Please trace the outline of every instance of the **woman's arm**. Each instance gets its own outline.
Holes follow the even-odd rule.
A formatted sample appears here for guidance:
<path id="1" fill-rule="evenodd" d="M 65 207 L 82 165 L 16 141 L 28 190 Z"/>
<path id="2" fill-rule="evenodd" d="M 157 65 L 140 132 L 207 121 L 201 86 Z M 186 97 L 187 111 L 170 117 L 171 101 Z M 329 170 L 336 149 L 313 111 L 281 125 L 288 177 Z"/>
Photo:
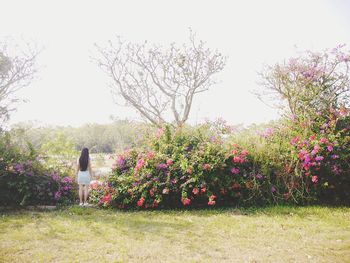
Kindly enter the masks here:
<path id="1" fill-rule="evenodd" d="M 78 174 L 78 173 L 80 170 L 79 158 L 77 161 L 77 167 L 76 174 Z"/>
<path id="2" fill-rule="evenodd" d="M 91 162 L 89 159 L 88 164 L 88 169 L 90 174 L 91 180 L 93 176 L 93 174 L 91 166 Z"/>

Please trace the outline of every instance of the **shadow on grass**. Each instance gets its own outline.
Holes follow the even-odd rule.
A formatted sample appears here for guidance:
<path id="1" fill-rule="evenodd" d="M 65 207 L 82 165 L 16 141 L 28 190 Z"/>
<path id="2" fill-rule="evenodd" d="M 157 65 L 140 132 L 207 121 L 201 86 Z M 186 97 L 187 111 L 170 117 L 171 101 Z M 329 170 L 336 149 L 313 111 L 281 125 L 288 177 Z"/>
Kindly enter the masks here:
<path id="1" fill-rule="evenodd" d="M 28 210 L 20 207 L 0 210 L 0 215 L 18 215 L 31 213 L 33 217 L 38 217 L 42 214 L 47 214 L 65 216 L 67 217 L 72 216 L 90 216 L 94 217 L 98 215 L 103 216 L 128 215 L 133 216 L 138 215 L 146 217 L 150 219 L 161 216 L 182 216 L 189 215 L 187 216 L 209 217 L 224 214 L 244 216 L 255 216 L 259 215 L 274 216 L 296 214 L 300 216 L 306 216 L 312 214 L 317 214 L 321 213 L 339 211 L 339 212 L 349 210 L 350 206 L 317 205 L 304 206 L 290 205 L 276 205 L 256 207 L 214 207 L 192 208 L 169 208 L 149 210 L 131 209 L 125 210 L 112 208 L 86 207 L 80 207 L 76 205 L 61 207 L 54 210 L 38 210 L 32 209 Z"/>

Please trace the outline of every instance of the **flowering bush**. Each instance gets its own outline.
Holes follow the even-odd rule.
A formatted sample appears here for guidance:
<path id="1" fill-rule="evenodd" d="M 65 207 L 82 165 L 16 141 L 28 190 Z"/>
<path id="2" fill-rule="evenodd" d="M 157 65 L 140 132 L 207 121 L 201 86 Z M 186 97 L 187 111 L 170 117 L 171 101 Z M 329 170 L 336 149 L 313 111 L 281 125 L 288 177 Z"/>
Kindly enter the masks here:
<path id="1" fill-rule="evenodd" d="M 32 148 L 24 149 L 13 144 L 9 135 L 5 134 L 0 136 L 0 205 L 27 205 L 69 203 L 73 201 L 76 195 L 75 191 L 76 187 L 72 178 L 67 176 L 63 176 L 52 170 L 47 169 L 40 158 Z"/>
<path id="2" fill-rule="evenodd" d="M 193 206 L 210 206 L 228 204 L 241 204 L 255 202 L 255 197 L 265 201 L 272 197 L 264 176 L 255 170 L 251 162 L 251 158 L 248 151 L 236 144 L 230 145 L 223 144 L 223 140 L 210 140 L 215 136 L 206 125 L 191 131 L 172 132 L 169 127 L 159 130 L 155 137 L 149 139 L 149 147 L 145 149 L 136 149 L 128 150 L 118 155 L 113 169 L 113 173 L 109 179 L 109 183 L 92 190 L 92 196 L 90 200 L 95 203 L 106 206 L 110 205 L 125 208 L 134 207 L 145 208 Z"/>
<path id="3" fill-rule="evenodd" d="M 107 183 L 97 186 L 91 200 L 99 205 L 126 208 L 134 207 L 141 209 L 164 207 L 180 207 L 234 205 L 258 205 L 284 203 L 294 203 L 301 204 L 316 202 L 346 203 L 350 198 L 347 190 L 350 186 L 349 146 L 350 140 L 349 111 L 343 108 L 316 116 L 312 123 L 304 123 L 294 119 L 285 119 L 261 130 L 254 131 L 250 129 L 235 133 L 228 139 L 206 124 L 191 130 L 173 131 L 169 126 L 159 130 L 155 136 L 149 138 L 144 149 L 130 149 L 118 155 Z"/>

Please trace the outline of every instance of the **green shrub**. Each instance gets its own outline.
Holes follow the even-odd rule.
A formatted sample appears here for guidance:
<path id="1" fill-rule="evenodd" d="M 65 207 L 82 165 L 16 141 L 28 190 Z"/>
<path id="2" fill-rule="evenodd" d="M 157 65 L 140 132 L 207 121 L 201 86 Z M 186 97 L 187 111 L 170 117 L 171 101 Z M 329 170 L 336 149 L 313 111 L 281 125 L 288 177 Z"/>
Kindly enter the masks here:
<path id="1" fill-rule="evenodd" d="M 61 176 L 57 171 L 46 168 L 44 163 L 33 148 L 29 145 L 25 148 L 17 146 L 13 143 L 9 134 L 0 134 L 0 205 L 32 205 L 45 204 L 43 205 L 62 203 L 70 203 L 74 201 L 76 195 L 75 190 L 76 186 L 72 178 L 68 176 Z"/>

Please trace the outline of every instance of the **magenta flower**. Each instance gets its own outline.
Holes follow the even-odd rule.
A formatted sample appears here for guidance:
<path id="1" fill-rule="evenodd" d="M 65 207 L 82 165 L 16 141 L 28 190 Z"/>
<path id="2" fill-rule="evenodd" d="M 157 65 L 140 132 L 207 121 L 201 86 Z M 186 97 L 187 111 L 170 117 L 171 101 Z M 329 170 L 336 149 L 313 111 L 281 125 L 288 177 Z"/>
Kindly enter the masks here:
<path id="1" fill-rule="evenodd" d="M 164 169 L 167 169 L 168 165 L 167 167 L 167 164 L 163 163 L 159 164 L 158 163 L 157 168 L 162 170 Z"/>
<path id="2" fill-rule="evenodd" d="M 327 148 L 328 151 L 331 152 L 333 151 L 333 146 L 332 145 L 328 145 Z"/>
<path id="3" fill-rule="evenodd" d="M 300 141 L 300 137 L 298 136 L 294 138 L 293 138 L 290 143 L 290 144 L 294 146 Z"/>
<path id="4" fill-rule="evenodd" d="M 262 180 L 263 179 L 263 175 L 259 174 L 255 175 L 255 176 L 258 180 Z"/>
<path id="5" fill-rule="evenodd" d="M 234 174 L 238 174 L 240 172 L 239 168 L 232 167 L 234 168 L 231 169 L 231 173 Z"/>
<path id="6" fill-rule="evenodd" d="M 67 183 L 72 183 L 73 181 L 73 179 L 67 176 L 63 178 L 62 181 L 62 182 Z"/>
<path id="7" fill-rule="evenodd" d="M 325 158 L 322 156 L 316 156 L 315 159 L 315 161 L 319 161 L 318 162 L 323 160 Z"/>
<path id="8" fill-rule="evenodd" d="M 59 200 L 61 197 L 61 192 L 57 191 L 58 192 L 55 192 L 54 198 L 55 200 Z"/>

